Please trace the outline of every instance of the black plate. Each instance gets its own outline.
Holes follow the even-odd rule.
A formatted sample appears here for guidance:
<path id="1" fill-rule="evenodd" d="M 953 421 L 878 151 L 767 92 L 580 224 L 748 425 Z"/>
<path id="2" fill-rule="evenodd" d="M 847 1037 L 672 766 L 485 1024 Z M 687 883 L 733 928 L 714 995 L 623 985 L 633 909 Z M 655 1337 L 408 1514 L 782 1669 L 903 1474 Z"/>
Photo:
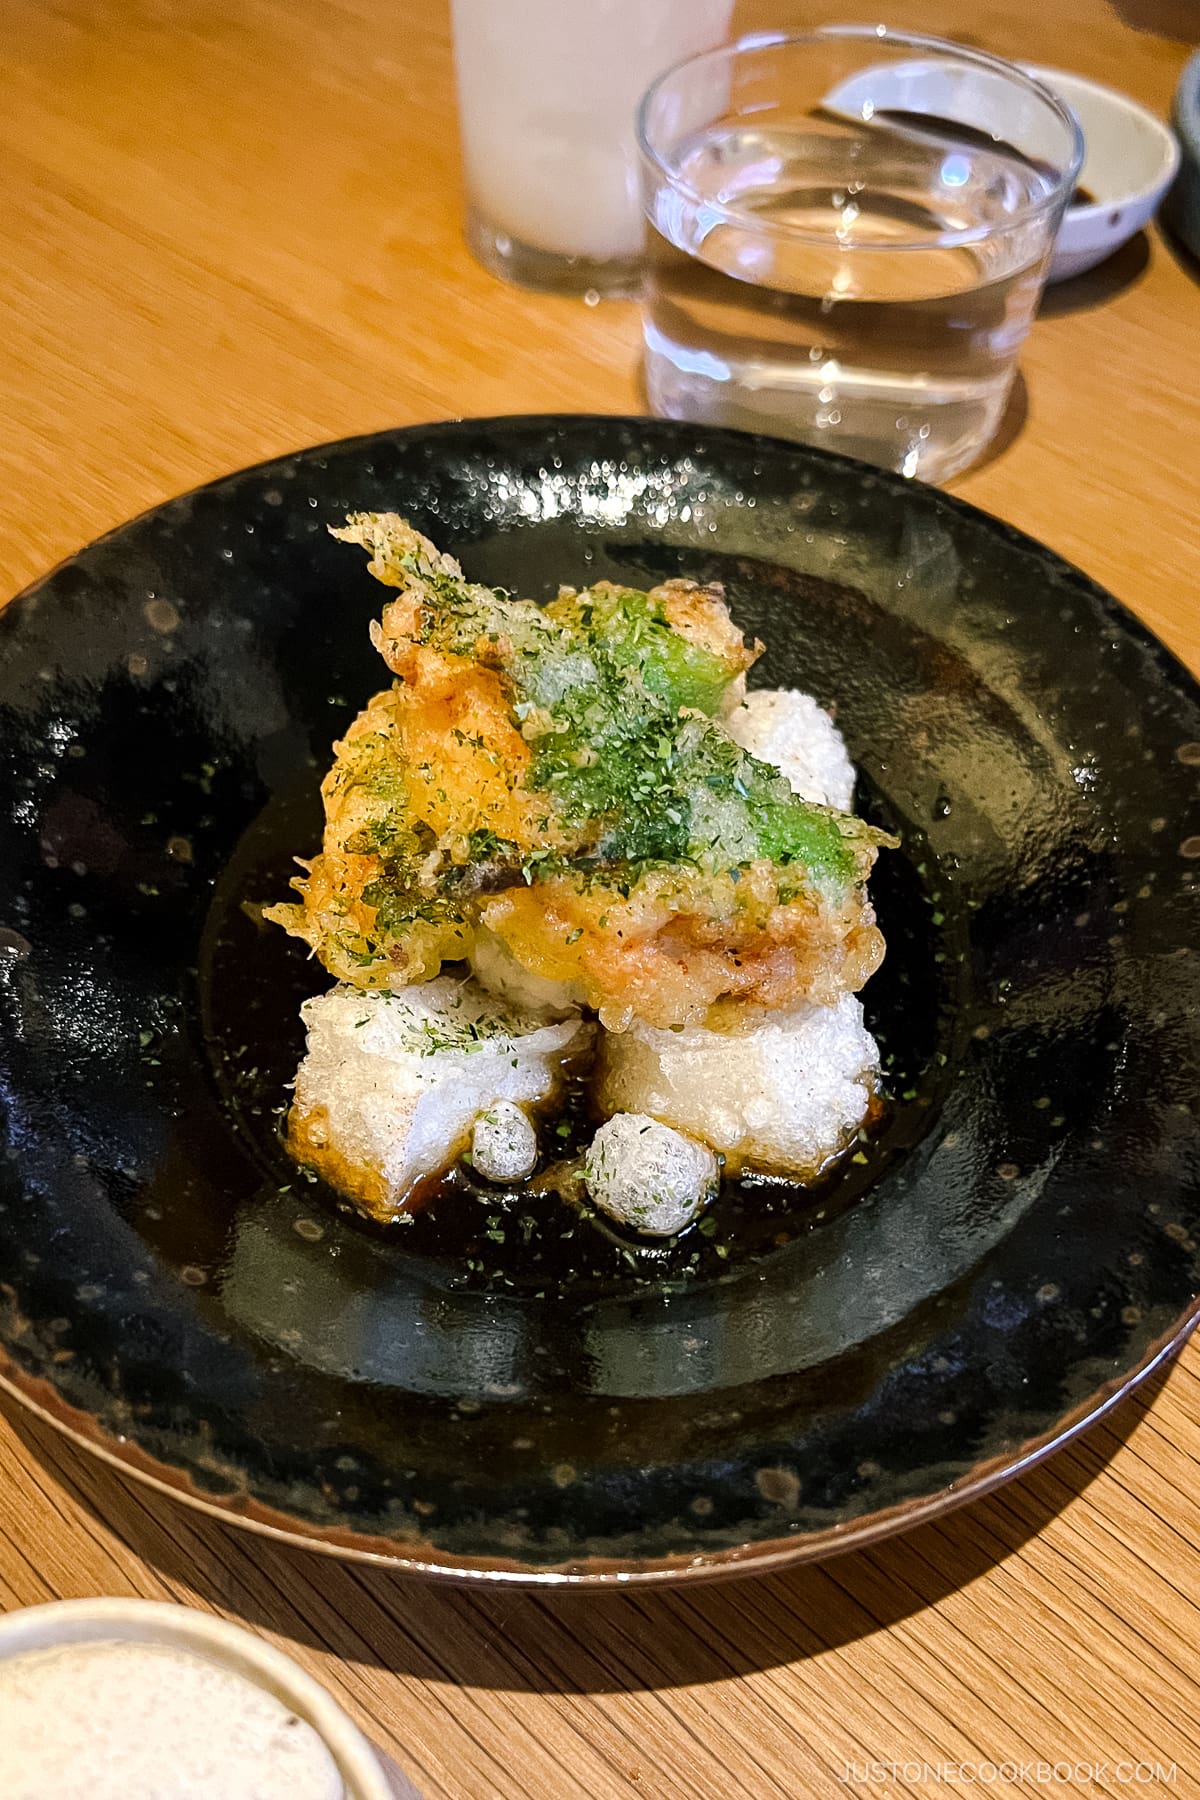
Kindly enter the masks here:
<path id="1" fill-rule="evenodd" d="M 0 618 L 0 1076 L 6 1148 L 0 1166 L 0 1335 L 11 1389 L 121 1464 L 224 1514 L 335 1550 L 497 1578 L 660 1579 L 812 1556 L 892 1530 L 991 1485 L 1090 1420 L 1182 1336 L 1198 1294 L 1196 865 L 1200 706 L 1192 679 L 1109 596 L 1033 542 L 940 493 L 771 440 L 636 420 L 535 417 L 419 427 L 314 450 L 238 475 L 152 511 L 59 568 Z M 819 1194 L 753 1180 L 725 1191 L 712 1233 L 642 1252 L 550 1205 L 522 1226 L 460 1185 L 414 1227 L 373 1230 L 295 1172 L 278 1144 L 276 1115 L 299 1052 L 298 1000 L 324 982 L 293 941 L 257 927 L 241 904 L 282 895 L 292 853 L 314 846 L 330 743 L 383 677 L 366 635 L 381 590 L 324 526 L 354 508 L 397 507 L 462 557 L 471 576 L 544 597 L 561 581 L 613 576 L 644 585 L 676 573 L 724 582 L 737 620 L 769 644 L 756 681 L 799 685 L 833 703 L 861 772 L 860 806 L 904 835 L 874 883 L 890 954 L 865 998 L 888 1057 L 889 1108 L 875 1136 Z"/>

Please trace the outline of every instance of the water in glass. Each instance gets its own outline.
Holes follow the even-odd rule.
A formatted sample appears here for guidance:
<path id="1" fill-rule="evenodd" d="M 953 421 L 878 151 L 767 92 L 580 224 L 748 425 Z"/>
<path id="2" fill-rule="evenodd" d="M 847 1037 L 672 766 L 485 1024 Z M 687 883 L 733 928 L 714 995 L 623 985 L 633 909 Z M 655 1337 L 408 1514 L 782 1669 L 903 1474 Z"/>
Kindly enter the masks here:
<path id="1" fill-rule="evenodd" d="M 674 179 L 652 175 L 646 204 L 653 230 L 644 324 L 647 395 L 656 413 L 802 438 L 929 480 L 940 480 L 968 462 L 999 424 L 1050 246 L 1044 217 L 1029 219 L 1029 207 L 1047 194 L 1053 176 L 1015 151 L 960 144 L 882 119 L 876 128 L 849 133 L 817 123 L 772 127 L 725 120 L 697 131 L 680 149 Z"/>

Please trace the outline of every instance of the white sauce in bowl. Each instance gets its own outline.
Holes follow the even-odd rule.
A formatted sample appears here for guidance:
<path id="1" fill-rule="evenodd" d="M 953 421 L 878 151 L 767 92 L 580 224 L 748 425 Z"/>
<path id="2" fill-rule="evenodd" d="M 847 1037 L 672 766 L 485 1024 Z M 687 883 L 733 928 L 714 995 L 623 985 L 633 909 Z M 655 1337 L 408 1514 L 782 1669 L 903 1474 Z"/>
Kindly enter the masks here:
<path id="1" fill-rule="evenodd" d="M 222 1800 L 345 1800 L 345 1789 L 334 1758 L 318 1733 L 271 1693 L 235 1672 L 192 1652 L 151 1644 L 91 1641 L 26 1652 L 0 1662 L 0 1794 L 7 1800 Z"/>

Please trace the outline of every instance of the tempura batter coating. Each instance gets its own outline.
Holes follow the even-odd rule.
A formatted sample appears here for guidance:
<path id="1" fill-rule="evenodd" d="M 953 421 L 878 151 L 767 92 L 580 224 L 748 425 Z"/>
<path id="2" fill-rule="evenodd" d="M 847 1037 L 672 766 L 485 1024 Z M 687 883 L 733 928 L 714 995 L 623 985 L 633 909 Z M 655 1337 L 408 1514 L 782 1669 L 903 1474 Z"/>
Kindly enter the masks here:
<path id="1" fill-rule="evenodd" d="M 884 951 L 864 885 L 883 835 L 852 817 L 800 801 L 779 774 L 741 749 L 718 722 L 760 647 L 745 645 L 717 590 L 674 581 L 646 593 L 603 582 L 580 592 L 567 588 L 546 608 L 464 581 L 458 565 L 396 516 L 359 514 L 337 535 L 370 550 L 372 574 L 398 590 L 371 636 L 398 682 L 371 702 L 349 731 L 323 787 L 327 824 L 322 852 L 297 884 L 304 902 L 268 914 L 307 941 L 334 975 L 363 987 L 399 988 L 468 953 L 478 923 L 498 934 L 525 969 L 576 985 L 611 1030 L 636 1017 L 663 1028 L 705 1018 L 714 1006 L 781 1007 L 809 998 L 828 1003 L 869 978 Z"/>

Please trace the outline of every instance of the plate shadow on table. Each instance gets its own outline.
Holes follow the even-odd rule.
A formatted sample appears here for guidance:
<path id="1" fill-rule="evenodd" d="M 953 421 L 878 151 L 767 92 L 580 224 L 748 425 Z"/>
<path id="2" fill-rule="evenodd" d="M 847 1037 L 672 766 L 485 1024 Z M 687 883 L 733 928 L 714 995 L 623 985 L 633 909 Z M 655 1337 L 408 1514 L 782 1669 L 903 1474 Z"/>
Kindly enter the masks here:
<path id="1" fill-rule="evenodd" d="M 159 1573 L 174 1599 L 231 1612 L 246 1623 L 346 1660 L 428 1680 L 510 1691 L 597 1693 L 687 1686 L 796 1662 L 899 1624 L 1008 1560 L 1084 1493 L 1142 1421 L 1168 1374 L 1157 1372 L 1100 1423 L 1068 1448 L 985 1499 L 870 1548 L 783 1573 L 663 1589 L 611 1591 L 472 1588 L 404 1576 L 388 1569 L 343 1562 L 225 1526 L 118 1474 L 4 1401 L 3 1413 L 29 1452 L 76 1502 L 106 1525 Z"/>
<path id="2" fill-rule="evenodd" d="M 1139 230 L 1124 244 L 1094 268 L 1050 286 L 1044 290 L 1037 314 L 1037 319 L 1052 319 L 1081 311 L 1089 311 L 1106 304 L 1125 290 L 1134 286 L 1144 278 L 1151 262 L 1151 247 L 1148 233 Z"/>
<path id="3" fill-rule="evenodd" d="M 1194 41 L 1196 20 L 1194 0 L 1111 0 L 1112 9 L 1123 23 L 1134 30 L 1189 44 Z"/>

